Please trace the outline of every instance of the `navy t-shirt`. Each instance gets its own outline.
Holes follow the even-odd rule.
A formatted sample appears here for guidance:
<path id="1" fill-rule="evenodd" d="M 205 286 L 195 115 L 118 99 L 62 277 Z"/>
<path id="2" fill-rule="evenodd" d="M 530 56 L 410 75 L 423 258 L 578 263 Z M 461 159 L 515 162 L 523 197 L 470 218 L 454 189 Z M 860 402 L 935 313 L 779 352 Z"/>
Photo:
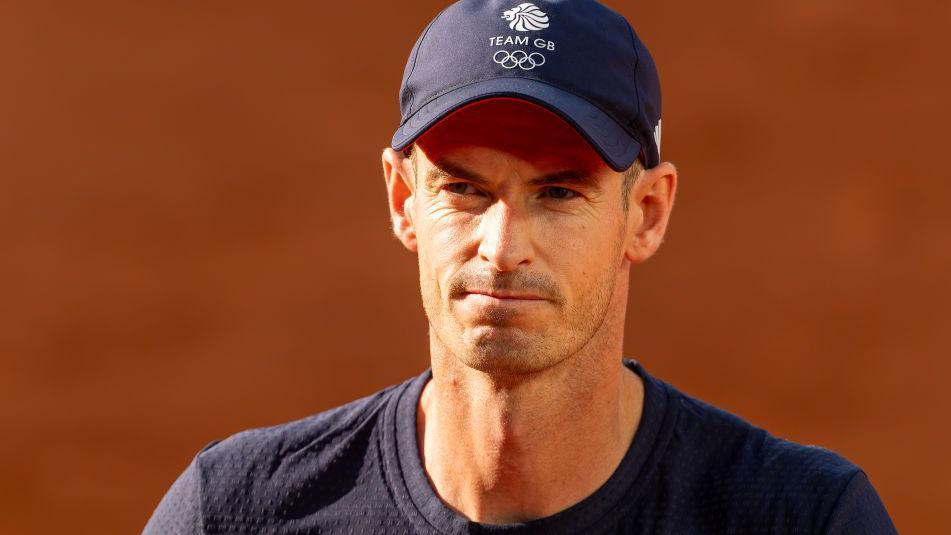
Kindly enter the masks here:
<path id="1" fill-rule="evenodd" d="M 371 395 L 292 423 L 245 431 L 205 446 L 170 488 L 144 529 L 145 535 L 258 533 L 265 534 L 382 533 L 431 534 L 479 533 L 794 534 L 895 534 L 896 530 L 864 471 L 832 450 L 785 441 L 729 413 L 687 395 L 647 373 L 640 363 L 624 358 L 624 364 L 642 377 L 645 391 L 642 416 L 635 437 L 616 470 L 600 488 L 581 501 L 554 515 L 521 523 L 485 524 L 472 521 L 449 508 L 434 491 L 420 462 L 416 431 L 416 411 L 422 388 L 431 377 L 431 370 Z"/>

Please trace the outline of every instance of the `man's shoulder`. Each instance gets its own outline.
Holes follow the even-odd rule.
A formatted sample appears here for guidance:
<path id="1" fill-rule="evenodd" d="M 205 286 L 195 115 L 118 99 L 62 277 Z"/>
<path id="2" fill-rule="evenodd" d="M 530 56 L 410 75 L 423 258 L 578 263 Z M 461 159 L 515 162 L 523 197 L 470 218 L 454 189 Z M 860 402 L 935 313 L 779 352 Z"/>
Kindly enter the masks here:
<path id="1" fill-rule="evenodd" d="M 751 525 L 761 522 L 771 523 L 783 519 L 795 519 L 811 529 L 818 530 L 827 523 L 841 497 L 859 482 L 868 485 L 865 474 L 860 467 L 836 451 L 820 446 L 800 443 L 779 437 L 737 415 L 672 388 L 672 402 L 679 404 L 679 413 L 667 458 L 677 473 L 676 478 L 691 488 L 691 496 L 704 503 L 695 504 L 702 509 L 720 510 L 723 518 L 739 518 Z"/>
<path id="2" fill-rule="evenodd" d="M 207 445 L 195 456 L 195 465 L 200 475 L 204 494 L 237 492 L 265 496 L 277 488 L 288 489 L 307 482 L 317 475 L 332 477 L 340 465 L 348 466 L 360 462 L 375 439 L 383 413 L 388 403 L 412 378 L 400 383 L 391 385 L 369 395 L 300 419 L 270 426 L 248 429 Z"/>
<path id="3" fill-rule="evenodd" d="M 327 503 L 333 503 L 357 484 L 362 472 L 373 468 L 365 461 L 371 460 L 381 417 L 389 401 L 411 382 L 411 378 L 347 403 L 297 420 L 275 425 L 245 430 L 208 444 L 200 450 L 163 498 L 145 529 L 145 534 L 160 533 L 192 534 L 225 531 L 257 531 L 264 525 L 276 525 L 288 519 L 299 518 Z"/>
<path id="4" fill-rule="evenodd" d="M 305 448 L 325 448 L 335 443 L 342 437 L 349 436 L 356 430 L 365 429 L 374 425 L 391 397 L 412 379 L 388 386 L 373 393 L 299 419 L 274 425 L 248 429 L 233 434 L 223 439 L 214 441 L 201 450 L 197 457 L 203 467 L 224 463 L 229 464 L 241 460 L 252 462 L 261 457 L 279 457 L 286 456 Z"/>
<path id="5" fill-rule="evenodd" d="M 677 423 L 677 435 L 681 442 L 679 446 L 707 459 L 711 465 L 740 472 L 754 471 L 765 476 L 792 476 L 843 481 L 854 475 L 859 467 L 836 451 L 817 445 L 799 443 L 779 437 L 736 414 L 672 388 L 674 402 L 679 403 L 681 415 Z"/>

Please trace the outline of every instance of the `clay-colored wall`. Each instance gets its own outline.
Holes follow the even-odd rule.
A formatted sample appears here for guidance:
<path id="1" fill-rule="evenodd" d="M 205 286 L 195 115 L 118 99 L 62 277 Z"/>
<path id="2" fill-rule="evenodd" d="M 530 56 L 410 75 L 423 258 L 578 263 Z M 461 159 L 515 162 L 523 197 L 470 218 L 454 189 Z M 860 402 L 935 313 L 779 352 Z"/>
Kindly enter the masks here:
<path id="1" fill-rule="evenodd" d="M 295 419 L 348 401 L 421 372 L 429 359 L 414 258 L 391 237 L 378 155 L 398 123 L 397 93 L 405 59 L 418 34 L 443 2 L 0 2 L 0 414 L 0 534 L 137 533 L 168 486 L 202 445 L 242 429 Z M 949 150 L 949 28 L 951 5 L 945 0 L 664 1 L 611 3 L 631 20 L 658 60 L 665 92 L 664 157 L 678 164 L 682 177 L 668 237 L 658 256 L 633 271 L 625 352 L 659 376 L 784 437 L 835 449 L 866 469 L 903 533 L 939 533 L 951 499 L 947 389 L 951 388 Z"/>

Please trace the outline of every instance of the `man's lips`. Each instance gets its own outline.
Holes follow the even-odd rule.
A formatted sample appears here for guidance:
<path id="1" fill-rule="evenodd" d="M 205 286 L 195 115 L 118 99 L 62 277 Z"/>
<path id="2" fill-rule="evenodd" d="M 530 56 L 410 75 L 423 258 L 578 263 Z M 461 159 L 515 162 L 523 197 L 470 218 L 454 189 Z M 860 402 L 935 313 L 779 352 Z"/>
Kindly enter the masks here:
<path id="1" fill-rule="evenodd" d="M 518 292 L 496 291 L 475 291 L 466 292 L 466 295 L 473 294 L 483 295 L 502 300 L 543 300 L 546 298 L 533 294 Z"/>

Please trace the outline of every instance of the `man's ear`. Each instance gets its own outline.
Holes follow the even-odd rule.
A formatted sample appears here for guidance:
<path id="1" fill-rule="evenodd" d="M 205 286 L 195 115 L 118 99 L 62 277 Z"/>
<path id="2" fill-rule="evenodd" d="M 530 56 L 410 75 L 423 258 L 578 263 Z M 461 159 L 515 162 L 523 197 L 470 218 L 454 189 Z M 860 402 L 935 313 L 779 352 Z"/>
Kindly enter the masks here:
<path id="1" fill-rule="evenodd" d="M 631 188 L 629 202 L 630 209 L 627 226 L 628 238 L 625 254 L 632 263 L 643 263 L 655 253 L 662 243 L 674 203 L 677 184 L 677 170 L 670 162 L 665 162 L 644 171 Z"/>
<path id="2" fill-rule="evenodd" d="M 413 222 L 413 204 L 415 193 L 415 180 L 412 162 L 401 153 L 390 148 L 386 148 L 383 152 L 382 157 L 383 172 L 388 194 L 388 201 L 394 234 L 403 244 L 406 248 L 413 252 L 418 252 L 415 228 Z"/>

